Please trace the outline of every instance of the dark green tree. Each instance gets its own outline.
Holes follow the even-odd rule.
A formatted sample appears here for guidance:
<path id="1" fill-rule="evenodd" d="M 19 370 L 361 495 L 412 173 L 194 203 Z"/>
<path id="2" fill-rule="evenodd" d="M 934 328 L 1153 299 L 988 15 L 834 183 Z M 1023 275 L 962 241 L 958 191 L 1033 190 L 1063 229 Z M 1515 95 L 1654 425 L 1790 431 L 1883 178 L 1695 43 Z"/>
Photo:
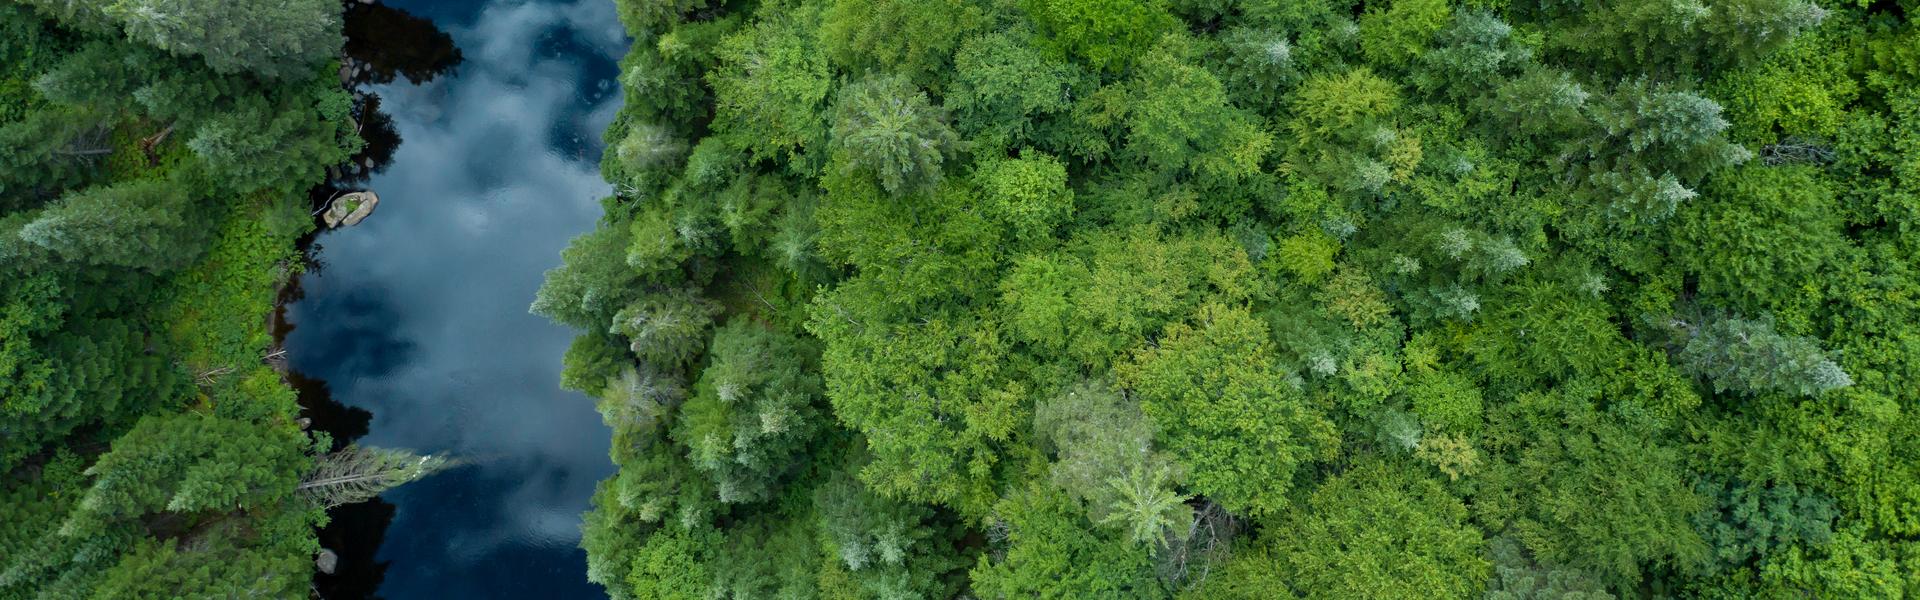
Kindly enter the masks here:
<path id="1" fill-rule="evenodd" d="M 178 54 L 199 56 L 215 70 L 224 73 L 250 72 L 267 78 L 292 79 L 311 75 L 319 63 L 338 53 L 341 43 L 339 7 L 328 0 L 293 0 L 269 3 L 249 3 L 226 0 L 113 0 L 103 8 L 104 15 L 116 21 L 130 39 Z M 69 0 L 41 0 L 50 4 L 61 4 Z"/>
<path id="2" fill-rule="evenodd" d="M 136 268 L 159 272 L 176 269 L 195 260 L 205 229 L 192 222 L 197 215 L 185 191 L 174 182 L 150 179 L 90 188 L 68 195 L 39 212 L 15 233 L 19 240 L 61 262 Z"/>
<path id="3" fill-rule="evenodd" d="M 814 350 L 791 337 L 748 322 L 734 321 L 714 332 L 707 368 L 703 369 L 692 398 L 682 406 L 672 436 L 687 448 L 694 466 L 712 479 L 722 503 L 743 503 L 768 499 L 781 476 L 799 467 L 818 428 L 817 402 L 821 391 Z"/>

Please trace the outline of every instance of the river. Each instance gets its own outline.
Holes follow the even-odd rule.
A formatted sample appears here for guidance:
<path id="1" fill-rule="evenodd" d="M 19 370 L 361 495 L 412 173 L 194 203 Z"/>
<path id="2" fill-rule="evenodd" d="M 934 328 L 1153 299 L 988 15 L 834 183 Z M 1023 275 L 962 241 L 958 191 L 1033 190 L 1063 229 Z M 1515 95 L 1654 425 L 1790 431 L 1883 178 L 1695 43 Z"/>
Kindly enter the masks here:
<path id="1" fill-rule="evenodd" d="M 456 68 L 418 85 L 403 79 L 362 88 L 378 96 L 400 142 L 363 185 L 380 193 L 379 208 L 359 226 L 320 233 L 308 247 L 312 265 L 285 310 L 287 356 L 317 426 L 365 445 L 399 447 L 460 457 L 467 465 L 388 492 L 381 500 L 337 510 L 321 541 L 342 556 L 340 571 L 315 583 L 328 598 L 599 598 L 605 593 L 586 579 L 578 528 L 595 483 L 613 471 L 607 455 L 608 433 L 587 397 L 557 388 L 561 357 L 573 333 L 526 311 L 546 269 L 556 266 L 568 239 L 593 227 L 609 189 L 597 173 L 600 133 L 620 105 L 617 61 L 627 46 L 610 0 L 385 0 L 386 7 L 430 19 L 465 55 Z M 418 40 L 388 37 L 371 43 L 404 45 Z"/>

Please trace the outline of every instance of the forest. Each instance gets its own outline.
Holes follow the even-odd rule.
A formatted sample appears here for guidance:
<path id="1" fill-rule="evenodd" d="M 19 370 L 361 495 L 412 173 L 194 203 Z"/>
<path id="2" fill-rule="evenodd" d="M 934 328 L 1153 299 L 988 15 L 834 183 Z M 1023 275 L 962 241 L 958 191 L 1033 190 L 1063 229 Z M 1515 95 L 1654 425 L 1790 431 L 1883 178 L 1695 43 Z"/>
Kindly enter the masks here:
<path id="1" fill-rule="evenodd" d="M 590 395 L 610 428 L 617 474 L 600 483 L 580 530 L 587 577 L 616 599 L 1433 598 L 1920 598 L 1920 31 L 1905 0 L 612 0 L 633 42 L 617 76 L 626 100 L 604 136 L 605 218 L 559 256 L 530 310 L 579 331 L 558 385 Z M 361 447 L 310 425 L 275 337 L 282 294 L 308 266 L 300 250 L 328 196 L 358 186 L 398 139 L 356 84 L 425 74 L 361 63 L 340 0 L 0 0 L 0 598 L 313 598 L 327 512 L 454 463 L 400 449 Z"/>
<path id="2" fill-rule="evenodd" d="M 1903 0 L 617 0 L 633 44 L 619 75 L 626 103 L 608 131 L 601 171 L 615 189 L 600 227 L 573 240 L 530 309 L 578 330 L 561 384 L 591 395 L 613 431 L 617 475 L 601 482 L 583 528 L 589 576 L 619 599 L 716 598 L 1893 598 L 1920 596 L 1920 120 L 1920 3 Z"/>
<path id="3" fill-rule="evenodd" d="M 328 507 L 368 499 L 386 488 L 442 466 L 442 458 L 346 444 L 308 426 L 284 375 L 270 324 L 281 288 L 304 267 L 295 242 L 314 228 L 308 191 L 324 182 L 347 183 L 359 172 L 342 166 L 351 157 L 373 166 L 361 123 L 375 118 L 344 80 L 392 73 L 351 74 L 342 69 L 342 4 L 337 0 L 238 2 L 219 0 L 0 0 L 0 599 L 308 598 L 321 549 L 314 534 Z"/>

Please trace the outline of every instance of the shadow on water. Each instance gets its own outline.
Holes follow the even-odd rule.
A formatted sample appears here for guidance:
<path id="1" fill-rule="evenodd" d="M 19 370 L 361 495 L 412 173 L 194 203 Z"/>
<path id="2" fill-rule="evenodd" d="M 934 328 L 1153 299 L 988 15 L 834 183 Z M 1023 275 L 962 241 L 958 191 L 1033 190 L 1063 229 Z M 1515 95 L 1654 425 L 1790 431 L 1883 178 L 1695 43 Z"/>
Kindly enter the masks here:
<path id="1" fill-rule="evenodd" d="M 361 152 L 342 165 L 330 168 L 328 181 L 312 192 L 317 209 L 334 195 L 366 183 L 372 176 L 385 170 L 402 141 L 390 115 L 383 111 L 381 96 L 368 90 L 368 86 L 392 83 L 399 77 L 414 85 L 425 84 L 451 72 L 465 59 L 450 35 L 438 28 L 432 21 L 383 4 L 366 4 L 356 0 L 345 0 L 343 29 L 346 35 L 341 66 L 342 84 L 352 90 L 354 99 L 353 115 L 360 136 L 366 143 Z"/>
<path id="2" fill-rule="evenodd" d="M 402 140 L 390 116 L 381 110 L 381 97 L 365 89 L 367 85 L 390 83 L 399 76 L 416 85 L 426 83 L 454 69 L 463 59 L 452 38 L 429 21 L 397 8 L 348 0 L 344 3 L 344 27 L 347 37 L 344 49 L 342 83 L 354 92 L 354 117 L 366 146 L 345 164 L 330 168 L 328 180 L 308 193 L 316 211 L 337 194 L 358 188 L 391 163 Z M 313 588 L 319 597 L 334 600 L 373 598 L 384 579 L 388 563 L 375 558 L 397 510 L 394 505 L 378 498 L 329 510 L 329 523 L 317 533 L 320 544 L 340 558 L 332 573 L 316 572 Z M 367 410 L 342 404 L 333 398 L 325 381 L 288 368 L 283 373 L 300 398 L 301 414 L 312 429 L 329 434 L 333 450 L 340 450 L 368 433 L 373 414 Z M 276 347 L 281 347 L 294 326 L 286 317 L 287 306 L 305 298 L 298 275 L 281 290 L 271 327 Z M 405 342 L 370 334 L 357 339 L 386 341 L 380 347 L 355 349 L 397 365 L 396 355 L 408 351 Z M 315 258 L 318 227 L 297 242 L 302 253 L 307 256 L 307 274 L 317 274 L 326 266 Z M 339 315 L 360 315 L 378 306 L 377 294 L 354 298 L 356 306 L 343 307 Z"/>
<path id="3" fill-rule="evenodd" d="M 387 563 L 375 558 L 397 508 L 389 502 L 376 498 L 366 502 L 342 506 L 329 510 L 329 523 L 316 534 L 321 546 L 334 552 L 339 559 L 332 573 L 316 572 L 313 587 L 321 598 L 336 600 L 372 598 L 384 579 Z M 333 441 L 330 450 L 339 450 L 368 433 L 373 413 L 361 408 L 344 405 L 333 398 L 326 382 L 286 368 L 282 374 L 298 396 L 302 408 L 301 417 L 308 420 L 312 429 L 327 433 Z M 273 321 L 273 334 L 277 345 L 295 328 L 285 317 L 287 305 L 302 299 L 304 295 L 297 276 L 281 290 Z M 302 252 L 311 250 L 313 235 L 301 239 Z M 320 264 L 310 261 L 309 272 L 319 270 Z"/>
<path id="4" fill-rule="evenodd" d="M 350 0 L 343 25 L 347 36 L 343 53 L 357 63 L 367 67 L 354 75 L 351 82 L 356 85 L 392 83 L 397 77 L 403 77 L 413 84 L 422 84 L 437 78 L 462 62 L 463 56 L 450 35 L 440 29 L 429 19 L 412 15 L 404 10 L 380 4 L 363 4 Z"/>

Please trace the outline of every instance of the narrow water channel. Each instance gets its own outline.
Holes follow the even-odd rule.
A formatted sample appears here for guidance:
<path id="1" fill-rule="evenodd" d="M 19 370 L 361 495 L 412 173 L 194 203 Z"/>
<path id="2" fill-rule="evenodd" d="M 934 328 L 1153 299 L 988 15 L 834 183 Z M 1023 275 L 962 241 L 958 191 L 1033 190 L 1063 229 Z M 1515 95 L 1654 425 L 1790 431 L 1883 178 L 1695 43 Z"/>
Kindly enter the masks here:
<path id="1" fill-rule="evenodd" d="M 471 464 L 389 492 L 379 502 L 340 510 L 322 542 L 342 553 L 343 579 L 321 586 L 335 598 L 373 595 L 391 599 L 604 597 L 587 579 L 577 526 L 596 482 L 613 471 L 605 450 L 609 436 L 588 398 L 557 388 L 560 360 L 573 333 L 526 312 L 535 290 L 570 238 L 592 227 L 608 189 L 597 174 L 600 133 L 619 105 L 616 62 L 626 44 L 609 0 L 382 0 L 387 6 L 428 19 L 451 36 L 465 58 L 454 70 L 417 85 L 404 80 L 371 86 L 400 140 L 389 163 L 364 183 L 382 198 L 374 214 L 358 226 L 321 233 L 310 247 L 314 269 L 300 279 L 301 297 L 286 308 L 288 357 L 298 376 L 365 422 L 358 443 L 457 455 Z M 330 425 L 349 438 L 363 427 L 334 407 Z"/>

